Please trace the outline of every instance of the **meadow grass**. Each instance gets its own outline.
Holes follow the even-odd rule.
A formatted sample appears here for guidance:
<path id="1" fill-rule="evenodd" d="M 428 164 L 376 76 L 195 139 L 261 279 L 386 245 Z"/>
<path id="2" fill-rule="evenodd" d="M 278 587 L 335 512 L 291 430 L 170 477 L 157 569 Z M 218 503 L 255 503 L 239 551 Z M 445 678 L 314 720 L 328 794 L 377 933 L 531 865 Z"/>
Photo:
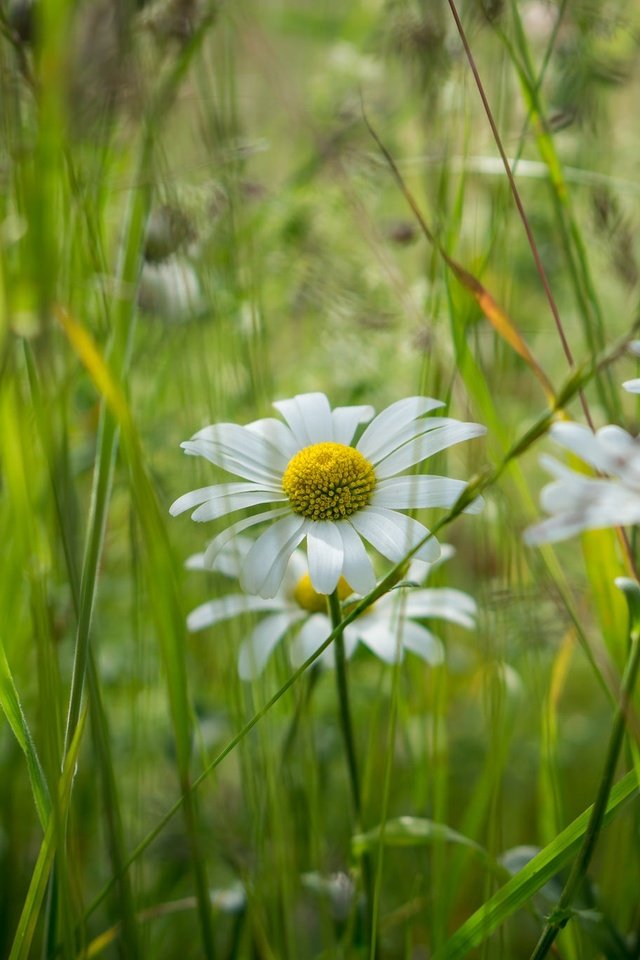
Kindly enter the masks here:
<path id="1" fill-rule="evenodd" d="M 526 546 L 522 531 L 539 518 L 540 453 L 553 450 L 546 433 L 557 419 L 637 430 L 637 407 L 620 385 L 635 374 L 626 346 L 638 331 L 636 70 L 640 24 L 633 0 L 381 0 L 343 5 L 311 2 L 110 4 L 107 0 L 11 0 L 0 9 L 0 534 L 4 548 L 0 592 L 0 955 L 11 960 L 102 957 L 230 960 L 536 958 L 631 960 L 640 956 L 638 785 L 636 531 L 593 530 L 556 545 Z M 378 558 L 376 590 L 355 602 L 331 601 L 325 650 L 338 650 L 338 670 L 290 661 L 291 631 L 255 679 L 239 679 L 238 650 L 258 621 L 249 610 L 197 633 L 187 631 L 187 612 L 239 589 L 228 576 L 184 567 L 224 525 L 169 517 L 169 505 L 184 492 L 222 479 L 202 458 L 184 457 L 178 445 L 207 424 L 271 416 L 271 401 L 313 391 L 325 392 L 333 405 L 370 404 L 377 410 L 416 393 L 447 401 L 447 414 L 486 425 L 487 437 L 439 454 L 423 470 L 470 481 L 451 509 L 417 513 L 456 553 L 428 582 L 470 593 L 479 608 L 474 630 L 433 620 L 446 657 L 434 666 L 411 654 L 389 666 L 363 646 L 341 664 L 343 628 L 371 616 L 408 570 Z M 463 513 L 478 493 L 486 500 L 482 514 Z"/>

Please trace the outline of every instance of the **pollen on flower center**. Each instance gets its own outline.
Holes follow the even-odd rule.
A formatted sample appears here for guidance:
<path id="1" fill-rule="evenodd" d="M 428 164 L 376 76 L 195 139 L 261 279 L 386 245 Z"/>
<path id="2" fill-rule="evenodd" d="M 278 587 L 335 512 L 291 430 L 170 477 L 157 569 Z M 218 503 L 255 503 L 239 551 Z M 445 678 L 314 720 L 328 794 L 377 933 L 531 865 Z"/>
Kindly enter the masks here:
<path id="1" fill-rule="evenodd" d="M 311 613 L 327 613 L 327 596 L 319 593 L 313 587 L 308 573 L 300 577 L 295 586 L 293 593 L 293 598 L 298 605 L 303 609 Z M 353 593 L 353 590 L 344 577 L 340 577 L 337 587 L 338 596 L 340 600 L 344 600 Z"/>
<path id="2" fill-rule="evenodd" d="M 283 475 L 282 486 L 294 512 L 314 520 L 339 520 L 348 517 L 368 504 L 376 482 L 374 467 L 357 449 L 335 442 L 323 442 L 303 448 L 290 461 Z"/>

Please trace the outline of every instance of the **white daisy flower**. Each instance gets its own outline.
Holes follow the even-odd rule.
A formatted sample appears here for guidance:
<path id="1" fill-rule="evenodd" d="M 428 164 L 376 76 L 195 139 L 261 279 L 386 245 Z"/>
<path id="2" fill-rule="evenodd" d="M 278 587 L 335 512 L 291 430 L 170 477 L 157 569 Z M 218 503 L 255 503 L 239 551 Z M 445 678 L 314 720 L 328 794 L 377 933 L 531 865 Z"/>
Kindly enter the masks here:
<path id="1" fill-rule="evenodd" d="M 189 262 L 177 256 L 173 256 L 161 262 L 144 262 L 141 273 L 138 291 L 138 304 L 143 311 L 166 320 L 183 321 L 198 314 L 203 308 L 203 299 L 197 274 Z"/>
<path id="2" fill-rule="evenodd" d="M 241 478 L 244 482 L 220 483 L 190 492 L 176 500 L 170 510 L 173 516 L 195 507 L 192 518 L 199 521 L 212 520 L 246 508 L 268 505 L 266 509 L 232 524 L 210 543 L 204 560 L 209 566 L 223 546 L 249 527 L 271 521 L 273 525 L 258 537 L 243 562 L 240 579 L 243 590 L 269 599 L 276 595 L 292 552 L 306 539 L 310 579 L 317 593 L 332 594 L 342 575 L 359 593 L 368 593 L 375 585 L 373 566 L 362 541 L 366 541 L 394 564 L 430 534 L 425 525 L 399 511 L 430 507 L 452 507 L 467 483 L 439 476 L 401 474 L 425 459 L 453 445 L 486 433 L 484 426 L 448 418 L 425 416 L 443 403 L 423 396 L 397 401 L 373 419 L 374 411 L 370 406 L 340 407 L 332 410 L 324 393 L 309 393 L 273 404 L 285 421 L 269 417 L 244 426 L 228 423 L 209 426 L 181 445 L 188 454 L 204 457 L 219 467 Z M 415 556 L 430 562 L 439 556 L 439 543 L 431 536 Z M 353 439 L 359 424 L 371 421 L 354 446 Z M 477 499 L 467 510 L 477 513 L 483 504 Z"/>
<path id="3" fill-rule="evenodd" d="M 281 587 L 274 598 L 268 599 L 242 594 L 232 594 L 203 604 L 190 613 L 186 621 L 192 633 L 248 612 L 264 615 L 239 650 L 238 671 L 242 680 L 250 680 L 260 675 L 277 644 L 293 629 L 297 632 L 290 648 L 290 658 L 294 666 L 302 665 L 325 642 L 333 628 L 327 612 L 327 598 L 313 589 L 303 551 L 296 550 L 290 558 Z M 382 597 L 359 618 L 344 628 L 345 655 L 350 658 L 360 642 L 386 663 L 393 663 L 402 659 L 405 651 L 413 652 L 432 665 L 441 664 L 443 657 L 442 643 L 429 629 L 415 620 L 439 619 L 455 623 L 469 629 L 475 627 L 476 603 L 469 595 L 456 589 L 440 588 L 415 589 L 401 587 Z M 234 542 L 235 551 L 223 550 L 215 562 L 215 570 L 235 578 L 252 543 L 243 537 Z M 413 560 L 407 575 L 408 582 L 423 583 L 433 568 L 454 554 L 453 548 L 445 544 L 436 565 Z M 189 569 L 205 569 L 204 554 L 199 554 L 186 561 Z M 328 668 L 334 665 L 334 650 L 329 646 L 318 659 Z M 339 596 L 343 600 L 352 595 L 351 587 L 342 578 L 338 585 Z"/>
<path id="4" fill-rule="evenodd" d="M 582 459 L 605 477 L 594 477 L 576 472 L 551 457 L 543 457 L 541 461 L 545 467 L 556 479 L 541 491 L 541 506 L 552 516 L 524 532 L 525 541 L 533 545 L 565 539 L 583 530 L 635 524 L 640 522 L 640 439 L 634 437 L 618 426 L 608 425 L 593 433 L 586 426 L 562 422 L 552 426 L 550 433 L 553 440 Z"/>

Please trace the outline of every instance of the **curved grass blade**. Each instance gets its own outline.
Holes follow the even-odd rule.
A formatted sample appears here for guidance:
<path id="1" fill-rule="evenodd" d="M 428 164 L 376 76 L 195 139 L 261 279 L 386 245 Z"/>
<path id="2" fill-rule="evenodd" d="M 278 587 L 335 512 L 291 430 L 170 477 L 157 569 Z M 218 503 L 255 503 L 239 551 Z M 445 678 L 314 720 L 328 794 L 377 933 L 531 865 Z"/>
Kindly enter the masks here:
<path id="1" fill-rule="evenodd" d="M 46 828 L 51 812 L 51 802 L 47 782 L 23 711 L 6 656 L 3 644 L 0 639 L 0 705 L 19 745 L 25 756 L 35 804 L 41 824 Z"/>
<path id="2" fill-rule="evenodd" d="M 89 709 L 94 750 L 102 788 L 102 807 L 105 823 L 105 835 L 114 875 L 119 876 L 118 887 L 119 909 L 122 917 L 123 939 L 123 956 L 130 960 L 140 957 L 134 900 L 130 877 L 124 866 L 126 850 L 120 805 L 113 762 L 107 715 L 103 705 L 98 672 L 93 650 L 90 646 L 88 664 Z M 76 618 L 80 608 L 80 582 L 79 565 L 76 553 L 72 517 L 74 499 L 68 476 L 56 469 L 51 439 L 54 435 L 54 428 L 48 405 L 44 401 L 41 385 L 32 351 L 25 345 L 25 358 L 29 375 L 32 402 L 42 445 L 45 450 L 59 533 L 66 564 Z"/>
<path id="3" fill-rule="evenodd" d="M 57 851 L 57 844 L 60 837 L 60 824 L 56 822 L 56 814 L 52 813 L 48 820 L 44 838 L 36 862 L 8 960 L 26 960 L 30 957 L 33 938 L 47 888 L 54 857 Z M 69 746 L 62 775 L 59 784 L 59 793 L 60 815 L 64 816 L 68 808 L 70 794 L 87 713 L 85 706 L 80 713 L 73 738 Z"/>
<path id="4" fill-rule="evenodd" d="M 471 949 L 480 945 L 503 923 L 518 910 L 566 864 L 578 850 L 588 826 L 592 808 L 590 806 L 564 830 L 467 920 L 434 956 L 433 960 L 461 960 Z M 605 824 L 611 821 L 627 803 L 636 798 L 639 792 L 637 772 L 633 771 L 622 778 L 611 791 L 604 819 Z"/>

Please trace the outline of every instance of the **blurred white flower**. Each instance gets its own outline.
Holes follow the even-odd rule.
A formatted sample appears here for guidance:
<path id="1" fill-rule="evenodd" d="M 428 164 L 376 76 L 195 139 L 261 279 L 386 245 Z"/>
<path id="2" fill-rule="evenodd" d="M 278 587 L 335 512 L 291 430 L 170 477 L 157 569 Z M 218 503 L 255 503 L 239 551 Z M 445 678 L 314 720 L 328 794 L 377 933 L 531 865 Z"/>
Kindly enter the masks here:
<path id="1" fill-rule="evenodd" d="M 547 41 L 553 32 L 557 15 L 556 7 L 543 0 L 531 0 L 523 5 L 521 13 L 523 27 L 529 40 L 537 43 Z"/>
<path id="2" fill-rule="evenodd" d="M 550 434 L 553 440 L 607 477 L 594 477 L 576 472 L 551 457 L 544 456 L 540 461 L 556 479 L 541 491 L 541 506 L 551 517 L 525 531 L 525 541 L 533 545 L 565 539 L 583 530 L 630 525 L 640 522 L 640 441 L 618 426 L 608 425 L 593 433 L 586 426 L 564 422 L 553 425 Z"/>
<path id="3" fill-rule="evenodd" d="M 317 593 L 332 594 L 342 575 L 359 593 L 368 593 L 375 585 L 373 566 L 362 541 L 366 541 L 394 564 L 425 539 L 415 557 L 431 562 L 439 557 L 439 544 L 423 524 L 399 511 L 419 508 L 452 506 L 466 486 L 466 482 L 433 475 L 398 475 L 447 447 L 486 433 L 482 425 L 426 415 L 443 404 L 427 397 L 412 397 L 394 403 L 372 420 L 374 410 L 368 406 L 340 407 L 332 410 L 324 393 L 312 393 L 273 403 L 286 422 L 271 417 L 242 426 L 226 423 L 206 427 L 181 446 L 188 454 L 201 456 L 230 473 L 243 478 L 245 482 L 217 484 L 189 492 L 175 501 L 169 510 L 173 516 L 195 507 L 192 518 L 198 521 L 217 519 L 242 509 L 268 505 L 267 509 L 233 524 L 211 542 L 204 557 L 209 566 L 223 546 L 250 526 L 271 521 L 272 525 L 254 543 L 245 558 L 239 575 L 242 589 L 267 599 L 277 595 L 290 555 L 306 538 L 310 580 Z M 354 446 L 353 439 L 359 424 L 372 421 Z M 483 504 L 477 499 L 467 510 L 477 512 Z"/>
<path id="4" fill-rule="evenodd" d="M 239 650 L 238 671 L 243 680 L 253 679 L 261 673 L 274 649 L 292 628 L 296 630 L 290 646 L 290 660 L 297 667 L 315 653 L 332 631 L 331 621 L 327 613 L 327 596 L 317 593 L 312 587 L 304 554 L 298 550 L 290 558 L 282 585 L 274 598 L 266 599 L 237 593 L 204 603 L 189 614 L 186 624 L 193 632 L 249 612 L 263 615 Z M 475 627 L 476 603 L 468 594 L 455 589 L 399 587 L 384 596 L 344 630 L 345 654 L 350 658 L 360 642 L 384 662 L 393 663 L 403 658 L 405 651 L 413 652 L 432 665 L 443 662 L 442 642 L 419 621 L 434 619 L 449 621 L 469 629 Z M 215 569 L 231 577 L 237 576 L 251 543 L 247 538 L 238 538 L 231 549 L 222 550 L 215 564 Z M 433 567 L 454 554 L 453 548 L 445 544 L 437 564 L 413 561 L 406 576 L 409 583 L 423 583 Z M 199 554 L 186 561 L 189 569 L 204 569 L 204 554 Z M 330 645 L 319 658 L 327 668 L 334 665 L 333 649 Z M 338 586 L 339 597 L 345 599 L 353 594 L 350 586 L 342 579 Z"/>
<path id="5" fill-rule="evenodd" d="M 326 875 L 314 871 L 301 874 L 302 886 L 317 896 L 325 898 L 329 902 L 333 918 L 339 922 L 344 922 L 348 918 L 356 891 L 356 887 L 352 877 L 341 871 Z"/>
<path id="6" fill-rule="evenodd" d="M 198 313 L 202 308 L 202 296 L 197 275 L 189 262 L 177 256 L 172 256 L 159 262 L 144 262 L 141 273 L 138 291 L 138 305 L 144 311 L 167 320 L 182 321 Z"/>
<path id="7" fill-rule="evenodd" d="M 403 659 L 405 652 L 412 652 L 432 666 L 440 664 L 445 656 L 441 640 L 419 621 L 437 619 L 448 621 L 469 629 L 474 628 L 477 609 L 474 599 L 460 590 L 448 588 L 420 588 L 399 586 L 383 596 L 364 612 L 362 616 L 347 627 L 363 645 L 384 662 L 391 664 Z M 318 622 L 313 629 L 302 629 L 292 643 L 291 658 L 294 665 L 301 664 L 316 651 L 327 635 L 327 625 L 322 631 Z M 414 559 L 409 568 L 405 582 L 413 584 L 423 584 L 433 567 L 454 554 L 453 548 L 443 544 L 441 556 L 434 564 Z M 347 645 L 345 631 L 345 650 Z"/>

